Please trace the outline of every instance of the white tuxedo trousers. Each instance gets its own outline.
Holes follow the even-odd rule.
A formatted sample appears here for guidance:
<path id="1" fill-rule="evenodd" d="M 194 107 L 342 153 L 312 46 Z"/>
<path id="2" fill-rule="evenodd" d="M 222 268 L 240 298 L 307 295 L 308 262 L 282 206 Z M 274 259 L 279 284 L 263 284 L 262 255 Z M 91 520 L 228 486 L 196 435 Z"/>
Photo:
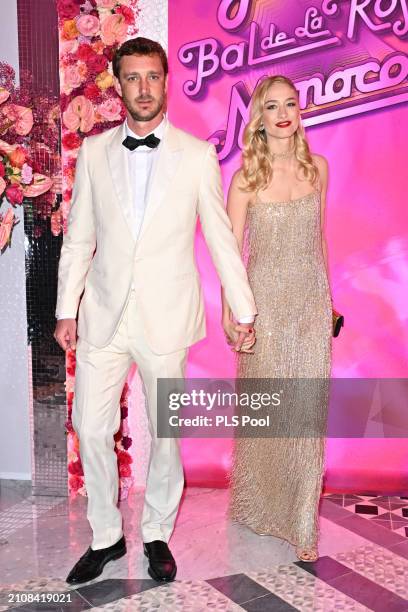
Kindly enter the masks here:
<path id="1" fill-rule="evenodd" d="M 88 497 L 88 509 L 87 516 L 93 531 L 92 549 L 96 550 L 111 546 L 122 537 L 122 516 L 117 506 L 118 496 L 118 472 L 117 457 L 114 451 L 114 435 L 120 427 L 120 396 L 132 362 L 136 361 L 143 384 L 146 400 L 146 407 L 152 440 L 141 525 L 143 541 L 161 540 L 167 542 L 172 534 L 184 483 L 184 476 L 177 439 L 157 439 L 157 378 L 183 378 L 188 349 L 164 355 L 155 355 L 147 344 L 139 314 L 136 293 L 132 291 L 120 325 L 111 343 L 105 348 L 96 348 L 82 339 L 78 339 L 76 355 L 77 362 L 73 414 L 73 426 L 79 437 L 80 451 Z"/>

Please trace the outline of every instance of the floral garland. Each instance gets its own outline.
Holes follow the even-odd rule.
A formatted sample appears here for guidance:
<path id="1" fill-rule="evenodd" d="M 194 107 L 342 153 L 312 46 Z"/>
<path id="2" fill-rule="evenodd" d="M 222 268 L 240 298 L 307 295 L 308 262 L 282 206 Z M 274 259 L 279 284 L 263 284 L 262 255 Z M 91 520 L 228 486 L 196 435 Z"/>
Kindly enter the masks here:
<path id="1" fill-rule="evenodd" d="M 138 32 L 134 21 L 138 13 L 137 0 L 57 0 L 59 27 L 61 95 L 60 102 L 62 117 L 62 178 L 63 182 L 62 201 L 55 223 L 66 231 L 75 173 L 77 155 L 84 136 L 97 134 L 124 121 L 125 109 L 113 86 L 112 59 L 115 49 L 129 37 Z M 75 368 L 75 354 L 67 352 L 67 380 L 66 385 L 68 405 L 68 466 L 70 491 L 85 494 L 82 466 L 80 461 L 78 441 L 71 422 Z M 133 442 L 128 434 L 127 415 L 128 385 L 124 386 L 121 399 L 121 427 L 115 438 L 120 480 L 120 498 L 125 498 L 133 481 L 130 466 L 132 459 L 127 451 Z"/>

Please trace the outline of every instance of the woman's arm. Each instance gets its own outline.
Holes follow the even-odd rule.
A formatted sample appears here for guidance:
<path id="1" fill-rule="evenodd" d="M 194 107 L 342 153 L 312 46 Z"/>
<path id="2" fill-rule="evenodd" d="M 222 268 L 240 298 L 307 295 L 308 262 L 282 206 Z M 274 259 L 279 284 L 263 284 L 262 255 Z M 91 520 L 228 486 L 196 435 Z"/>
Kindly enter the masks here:
<path id="1" fill-rule="evenodd" d="M 329 267 L 328 262 L 327 243 L 325 235 L 325 218 L 326 204 L 328 181 L 328 162 L 322 155 L 313 155 L 313 158 L 319 170 L 319 178 L 321 197 L 321 208 L 320 212 L 321 226 L 320 228 L 321 232 L 321 239 L 323 255 L 326 270 L 326 274 L 330 285 Z"/>

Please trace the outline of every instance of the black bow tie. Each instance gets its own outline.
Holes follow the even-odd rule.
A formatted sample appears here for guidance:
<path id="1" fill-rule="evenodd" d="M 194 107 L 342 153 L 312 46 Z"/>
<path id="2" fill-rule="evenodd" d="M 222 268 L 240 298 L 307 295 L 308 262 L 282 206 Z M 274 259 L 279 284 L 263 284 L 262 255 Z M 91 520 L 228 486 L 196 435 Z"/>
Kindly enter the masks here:
<path id="1" fill-rule="evenodd" d="M 150 148 L 155 148 L 160 144 L 160 139 L 153 134 L 149 134 L 146 138 L 138 139 L 131 136 L 127 136 L 124 140 L 122 144 L 131 151 L 135 150 L 138 146 L 146 146 Z"/>

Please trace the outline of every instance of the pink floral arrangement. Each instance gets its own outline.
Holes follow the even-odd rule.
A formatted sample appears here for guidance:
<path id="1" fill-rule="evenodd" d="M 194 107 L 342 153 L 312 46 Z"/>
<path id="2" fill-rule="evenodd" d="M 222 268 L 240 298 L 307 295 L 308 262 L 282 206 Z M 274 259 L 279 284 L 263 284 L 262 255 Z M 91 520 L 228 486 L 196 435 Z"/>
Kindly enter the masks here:
<path id="1" fill-rule="evenodd" d="M 14 227 L 17 223 L 13 208 L 24 203 L 24 199 L 37 197 L 45 193 L 51 188 L 53 181 L 46 176 L 34 171 L 34 165 L 29 148 L 18 142 L 11 143 L 0 138 L 0 254 L 4 252 L 11 243 L 11 238 Z M 0 86 L 0 136 L 8 135 L 8 140 L 21 137 L 26 137 L 32 130 L 34 121 L 31 109 L 11 102 L 6 104 L 10 98 L 10 91 Z M 2 213 L 1 208 L 5 200 L 10 206 Z"/>
<path id="2" fill-rule="evenodd" d="M 129 37 L 137 32 L 135 18 L 138 12 L 136 0 L 57 0 L 59 23 L 60 51 L 61 108 L 62 116 L 62 160 L 63 196 L 59 216 L 54 215 L 54 229 L 60 223 L 65 232 L 67 223 L 75 171 L 75 162 L 83 136 L 97 134 L 125 119 L 125 110 L 113 87 L 112 59 L 115 49 Z"/>
<path id="3" fill-rule="evenodd" d="M 62 116 L 62 201 L 60 209 L 51 214 L 51 230 L 55 235 L 66 230 L 75 174 L 75 167 L 78 150 L 85 136 L 99 133 L 124 120 L 125 110 L 113 86 L 112 59 L 115 49 L 129 37 L 136 34 L 137 0 L 57 0 L 59 24 L 61 96 L 60 101 Z M 69 491 L 86 495 L 77 437 L 72 427 L 71 417 L 74 388 L 75 366 L 75 354 L 67 351 L 67 377 L 66 386 L 68 406 L 68 451 Z M 120 483 L 120 498 L 125 499 L 133 481 L 131 467 L 132 459 L 128 451 L 132 443 L 127 423 L 128 400 L 129 388 L 125 385 L 120 402 L 122 419 L 120 429 L 115 437 Z"/>

